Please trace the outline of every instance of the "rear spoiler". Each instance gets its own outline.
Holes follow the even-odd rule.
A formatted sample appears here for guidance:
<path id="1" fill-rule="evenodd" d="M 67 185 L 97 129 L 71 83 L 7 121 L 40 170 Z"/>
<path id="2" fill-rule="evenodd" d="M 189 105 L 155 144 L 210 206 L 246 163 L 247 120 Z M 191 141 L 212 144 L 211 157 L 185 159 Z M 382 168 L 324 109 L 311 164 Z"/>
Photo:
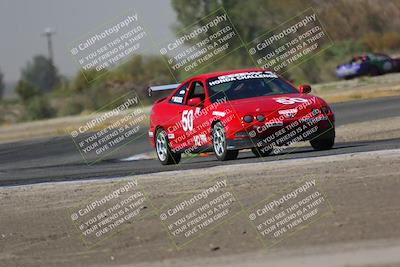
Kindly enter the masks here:
<path id="1" fill-rule="evenodd" d="M 167 85 L 153 86 L 150 86 L 148 89 L 148 95 L 151 96 L 152 96 L 152 92 L 158 91 L 173 90 L 179 87 L 180 84 L 171 84 Z"/>

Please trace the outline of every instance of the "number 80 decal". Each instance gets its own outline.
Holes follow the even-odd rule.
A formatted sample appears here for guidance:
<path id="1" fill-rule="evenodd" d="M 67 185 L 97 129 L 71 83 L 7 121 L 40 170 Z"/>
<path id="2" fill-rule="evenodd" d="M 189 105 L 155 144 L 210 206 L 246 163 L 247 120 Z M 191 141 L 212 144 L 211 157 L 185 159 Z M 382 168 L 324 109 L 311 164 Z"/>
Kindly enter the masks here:
<path id="1" fill-rule="evenodd" d="M 308 100 L 303 98 L 279 98 L 275 99 L 276 101 L 277 102 L 283 104 L 289 104 L 300 103 L 304 103 L 308 102 Z"/>

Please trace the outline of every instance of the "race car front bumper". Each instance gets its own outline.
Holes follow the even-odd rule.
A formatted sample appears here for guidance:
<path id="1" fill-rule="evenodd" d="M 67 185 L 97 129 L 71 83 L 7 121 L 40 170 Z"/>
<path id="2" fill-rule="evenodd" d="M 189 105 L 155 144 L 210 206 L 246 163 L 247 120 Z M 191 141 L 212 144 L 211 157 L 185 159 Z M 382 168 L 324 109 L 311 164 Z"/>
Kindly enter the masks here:
<path id="1" fill-rule="evenodd" d="M 284 126 L 274 129 L 273 133 L 269 132 L 262 135 L 251 136 L 251 132 L 241 133 L 241 135 L 239 138 L 229 139 L 227 141 L 227 150 L 235 150 L 246 149 L 256 147 L 275 147 L 293 144 L 297 142 L 305 141 L 309 141 L 315 138 L 326 139 L 335 138 L 335 131 L 334 124 L 330 121 L 321 121 L 313 127 L 301 132 L 291 135 L 286 138 L 282 133 L 279 138 L 273 137 L 278 133 L 283 132 Z M 289 135 L 290 131 L 286 131 L 287 135 Z M 277 142 L 280 140 L 284 140 L 285 141 Z"/>

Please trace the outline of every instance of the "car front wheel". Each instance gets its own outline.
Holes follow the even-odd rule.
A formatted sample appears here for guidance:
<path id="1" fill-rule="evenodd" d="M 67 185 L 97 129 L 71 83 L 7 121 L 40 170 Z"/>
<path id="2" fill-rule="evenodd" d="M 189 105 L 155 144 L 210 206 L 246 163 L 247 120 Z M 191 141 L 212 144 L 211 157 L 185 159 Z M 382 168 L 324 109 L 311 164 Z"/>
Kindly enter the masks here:
<path id="1" fill-rule="evenodd" d="M 311 146 L 316 150 L 327 150 L 332 148 L 334 144 L 335 138 L 336 137 L 329 137 L 331 138 L 326 138 L 320 139 L 322 138 L 316 138 L 310 141 Z"/>
<path id="2" fill-rule="evenodd" d="M 213 139 L 212 138 L 214 152 L 215 154 L 217 159 L 221 161 L 230 160 L 236 159 L 238 155 L 239 150 L 227 150 L 227 142 L 224 128 L 222 124 L 223 123 L 217 122 L 213 127 L 212 131 L 212 135 Z"/>
<path id="3" fill-rule="evenodd" d="M 181 159 L 181 155 L 180 153 L 176 153 L 171 150 L 169 146 L 167 134 L 164 129 L 158 129 L 156 135 L 156 150 L 159 161 L 164 165 L 177 164 L 179 163 Z"/>

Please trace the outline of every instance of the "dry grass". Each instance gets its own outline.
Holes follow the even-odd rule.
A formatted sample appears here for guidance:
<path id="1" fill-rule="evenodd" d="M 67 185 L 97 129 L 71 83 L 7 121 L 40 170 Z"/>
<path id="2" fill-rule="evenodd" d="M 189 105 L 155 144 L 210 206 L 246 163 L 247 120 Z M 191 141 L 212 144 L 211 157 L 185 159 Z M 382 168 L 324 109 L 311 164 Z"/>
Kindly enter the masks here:
<path id="1" fill-rule="evenodd" d="M 388 89 L 382 89 L 362 90 L 364 91 L 356 90 L 352 89 L 347 92 L 339 93 L 335 95 L 331 94 L 324 95 L 323 93 L 317 94 L 317 95 L 321 97 L 329 103 L 345 102 L 348 101 L 364 99 L 370 99 L 382 97 L 395 96 L 399 96 L 400 94 L 400 86 L 399 86 Z"/>

